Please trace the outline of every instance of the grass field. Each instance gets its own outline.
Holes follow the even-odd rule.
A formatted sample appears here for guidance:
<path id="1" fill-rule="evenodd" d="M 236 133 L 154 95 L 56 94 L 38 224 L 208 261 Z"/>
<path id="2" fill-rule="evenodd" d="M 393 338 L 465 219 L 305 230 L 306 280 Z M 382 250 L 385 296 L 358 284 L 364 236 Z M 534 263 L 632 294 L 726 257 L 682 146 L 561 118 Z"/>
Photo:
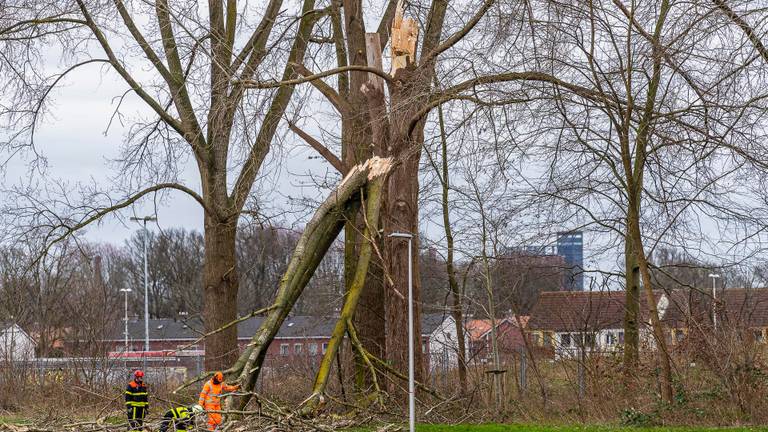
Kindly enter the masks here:
<path id="1" fill-rule="evenodd" d="M 1 424 L 22 425 L 29 424 L 30 422 L 26 419 L 22 417 L 0 415 L 0 424 Z"/>
<path id="2" fill-rule="evenodd" d="M 715 431 L 742 432 L 756 432 L 761 431 L 768 432 L 768 427 L 745 427 L 723 428 L 681 427 L 622 427 L 600 426 L 552 426 L 530 425 L 509 425 L 495 424 L 473 425 L 417 425 L 416 432 L 529 432 L 660 432 L 667 431 L 674 432 Z M 367 429 L 370 431 L 376 430 L 374 429 Z"/>

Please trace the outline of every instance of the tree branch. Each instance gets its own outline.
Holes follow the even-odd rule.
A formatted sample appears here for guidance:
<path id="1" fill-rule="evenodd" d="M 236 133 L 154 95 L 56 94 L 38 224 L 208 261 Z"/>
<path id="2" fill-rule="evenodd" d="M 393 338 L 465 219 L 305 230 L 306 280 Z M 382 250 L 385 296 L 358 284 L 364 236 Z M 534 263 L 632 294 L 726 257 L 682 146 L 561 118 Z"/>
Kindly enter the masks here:
<path id="1" fill-rule="evenodd" d="M 340 96 L 332 87 L 320 79 L 312 79 L 311 84 L 327 98 L 339 113 L 344 113 L 349 112 L 350 108 L 349 104 L 343 99 Z M 315 75 L 303 65 L 296 65 L 295 70 L 304 77 L 311 77 Z"/>
<path id="2" fill-rule="evenodd" d="M 114 0 L 114 3 L 126 27 L 152 64 L 170 86 L 173 80 L 169 71 L 162 62 L 159 57 L 138 28 L 126 8 L 122 0 Z"/>
<path id="3" fill-rule="evenodd" d="M 109 59 L 112 66 L 126 82 L 137 94 L 144 101 L 171 127 L 184 137 L 184 130 L 180 122 L 172 116 L 151 96 L 142 87 L 123 66 L 117 58 L 108 41 L 91 16 L 82 0 L 76 0 L 86 20 L 88 26 L 96 38 Z"/>
<path id="4" fill-rule="evenodd" d="M 36 26 L 46 24 L 52 24 L 65 23 L 83 25 L 88 26 L 87 21 L 71 18 L 51 17 L 38 19 L 24 20 L 15 23 L 5 28 L 0 28 L 0 35 L 4 35 L 19 32 L 26 29 L 25 26 Z"/>
<path id="5" fill-rule="evenodd" d="M 268 81 L 268 82 L 249 80 L 244 80 L 240 82 L 247 88 L 260 89 L 265 89 L 276 88 L 286 86 L 291 86 L 305 83 L 322 78 L 350 71 L 360 71 L 373 73 L 380 76 L 388 82 L 392 82 L 392 77 L 388 74 L 376 68 L 365 66 L 352 65 L 348 66 L 340 67 L 299 78 L 280 81 Z M 298 65 L 294 65 L 296 68 Z"/>
<path id="6" fill-rule="evenodd" d="M 234 208 L 237 212 L 242 209 L 259 170 L 268 152 L 273 138 L 277 130 L 278 125 L 284 114 L 294 90 L 292 85 L 281 84 L 270 88 L 279 87 L 277 93 L 274 97 L 265 116 L 255 141 L 244 163 L 241 171 L 236 181 L 230 196 L 234 204 Z M 319 15 L 314 9 L 315 0 L 304 0 L 300 24 L 283 73 L 283 82 L 291 82 L 296 75 L 295 66 L 303 62 L 309 38 Z"/>
<path id="7" fill-rule="evenodd" d="M 752 27 L 734 11 L 729 7 L 725 0 L 713 0 L 713 3 L 732 21 L 739 26 L 765 61 L 768 61 L 768 51 Z"/>
<path id="8" fill-rule="evenodd" d="M 288 122 L 289 129 L 298 135 L 320 154 L 320 155 L 343 175 L 346 175 L 347 170 L 341 160 L 320 142 L 298 127 L 293 122 L 289 121 Z"/>
<path id="9" fill-rule="evenodd" d="M 205 211 L 215 217 L 219 217 L 210 206 L 209 206 L 201 196 L 191 189 L 183 185 L 176 183 L 161 183 L 145 189 L 134 194 L 117 204 L 97 210 L 91 215 L 72 226 L 64 226 L 65 232 L 47 243 L 46 247 L 48 248 L 55 244 L 64 240 L 76 232 L 97 221 L 103 217 L 109 214 L 127 207 L 134 203 L 146 195 L 155 192 L 166 189 L 173 189 L 181 191 L 192 197 L 203 207 Z"/>
<path id="10" fill-rule="evenodd" d="M 269 38 L 272 28 L 282 6 L 282 0 L 271 0 L 265 12 L 262 20 L 242 49 L 232 62 L 232 71 L 237 71 L 247 59 L 248 61 L 245 68 L 241 74 L 241 79 L 248 79 L 253 76 L 256 69 L 266 55 L 266 44 Z"/>
<path id="11" fill-rule="evenodd" d="M 390 0 L 381 19 L 378 27 L 376 33 L 380 34 L 379 35 L 380 43 L 381 50 L 383 51 L 387 44 L 389 40 L 390 36 L 390 31 L 395 14 L 397 6 L 398 0 Z"/>
<path id="12" fill-rule="evenodd" d="M 187 344 L 176 349 L 179 350 L 184 350 L 195 345 L 196 345 L 208 337 L 214 334 L 219 333 L 241 322 L 245 321 L 262 314 L 270 311 L 276 307 L 275 305 L 271 305 L 271 306 L 259 309 L 250 313 L 231 322 L 215 330 L 206 333 L 194 341 Z"/>
<path id="13" fill-rule="evenodd" d="M 190 128 L 190 135 L 185 137 L 199 158 L 203 158 L 203 153 L 198 139 L 202 138 L 203 134 L 189 95 L 186 85 L 186 80 L 192 61 L 186 71 L 182 66 L 170 18 L 170 12 L 167 0 L 156 0 L 156 10 L 163 46 L 169 66 L 171 80 L 169 84 L 173 101 L 181 118 L 182 124 Z M 194 51 L 200 43 L 196 43 L 193 49 L 192 59 L 194 59 Z"/>
<path id="14" fill-rule="evenodd" d="M 439 54 L 447 50 L 463 39 L 477 24 L 485 15 L 490 8 L 495 2 L 495 0 L 485 0 L 485 1 L 480 8 L 470 20 L 466 23 L 464 27 L 449 37 L 443 42 L 424 56 L 421 58 L 421 64 L 426 64 L 429 62 L 434 61 Z"/>

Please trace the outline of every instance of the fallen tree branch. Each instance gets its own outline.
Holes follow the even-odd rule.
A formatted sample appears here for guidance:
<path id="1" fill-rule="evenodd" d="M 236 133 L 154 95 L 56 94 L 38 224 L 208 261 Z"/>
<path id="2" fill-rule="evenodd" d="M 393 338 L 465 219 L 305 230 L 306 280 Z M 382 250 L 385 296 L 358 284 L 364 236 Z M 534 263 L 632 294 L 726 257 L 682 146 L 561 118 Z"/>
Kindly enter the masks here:
<path id="1" fill-rule="evenodd" d="M 349 331 L 351 322 L 363 291 L 373 249 L 372 245 L 377 241 L 382 195 L 386 178 L 379 177 L 367 185 L 363 199 L 366 200 L 364 215 L 366 223 L 363 235 L 363 240 L 355 268 L 355 272 L 339 317 L 318 370 L 311 394 L 302 404 L 301 412 L 306 415 L 320 408 L 323 403 L 323 394 L 326 388 L 333 361 L 337 355 L 345 334 Z M 356 347 L 365 359 L 365 351 L 362 346 Z M 375 372 L 374 370 L 374 383 L 376 383 Z"/>
<path id="2" fill-rule="evenodd" d="M 227 371 L 228 375 L 239 383 L 245 392 L 249 392 L 254 388 L 268 348 L 299 296 L 302 292 L 325 254 L 340 233 L 346 219 L 356 212 L 359 207 L 363 190 L 370 189 L 371 184 L 383 184 L 395 165 L 395 161 L 391 158 L 374 157 L 353 167 L 336 188 L 320 206 L 300 237 L 289 264 L 281 280 L 273 305 L 247 346 L 234 365 Z M 239 399 L 239 407 L 242 411 L 251 397 L 247 394 Z"/>

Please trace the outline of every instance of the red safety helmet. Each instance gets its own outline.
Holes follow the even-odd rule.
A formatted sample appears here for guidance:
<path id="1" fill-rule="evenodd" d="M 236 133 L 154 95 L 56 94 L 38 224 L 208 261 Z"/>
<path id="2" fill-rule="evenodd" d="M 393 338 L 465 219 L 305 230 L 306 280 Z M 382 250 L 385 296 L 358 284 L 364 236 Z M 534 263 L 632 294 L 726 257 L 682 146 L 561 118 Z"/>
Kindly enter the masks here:
<path id="1" fill-rule="evenodd" d="M 143 378 L 144 374 L 144 372 L 140 370 L 136 370 L 134 373 L 134 378 Z"/>

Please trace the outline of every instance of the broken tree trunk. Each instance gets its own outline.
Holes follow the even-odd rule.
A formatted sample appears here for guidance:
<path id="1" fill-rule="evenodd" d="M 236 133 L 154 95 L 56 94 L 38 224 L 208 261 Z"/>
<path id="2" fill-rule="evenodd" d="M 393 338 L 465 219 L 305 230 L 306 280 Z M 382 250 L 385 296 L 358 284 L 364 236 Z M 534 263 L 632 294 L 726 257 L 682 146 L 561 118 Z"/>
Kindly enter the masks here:
<path id="1" fill-rule="evenodd" d="M 383 182 L 388 176 L 394 165 L 392 158 L 373 157 L 365 162 L 353 167 L 337 187 L 320 206 L 306 227 L 293 253 L 288 267 L 281 280 L 273 306 L 233 367 L 226 371 L 229 376 L 235 378 L 248 395 L 253 390 L 268 348 L 288 314 L 329 248 L 340 232 L 345 222 L 359 207 L 362 192 L 369 184 Z M 239 402 L 239 409 L 243 409 L 249 400 L 250 396 L 244 396 Z"/>
<path id="2" fill-rule="evenodd" d="M 345 334 L 349 333 L 356 348 L 356 354 L 363 364 L 369 367 L 372 381 L 378 393 L 378 384 L 375 372 L 367 355 L 361 348 L 352 323 L 353 318 L 358 304 L 365 287 L 366 277 L 373 250 L 373 245 L 377 240 L 379 233 L 378 227 L 385 177 L 382 176 L 368 183 L 364 196 L 364 202 L 365 228 L 363 234 L 363 243 L 360 249 L 360 254 L 355 267 L 355 273 L 351 284 L 346 294 L 346 298 L 339 318 L 336 324 L 317 373 L 312 393 L 309 398 L 305 401 L 303 411 L 307 413 L 312 412 L 322 404 L 323 396 L 334 360 L 342 343 Z"/>
<path id="3" fill-rule="evenodd" d="M 416 41 L 418 37 L 418 27 L 414 19 L 403 18 L 402 1 L 398 6 L 392 27 L 392 67 L 393 83 L 390 87 L 389 133 L 391 137 L 387 148 L 388 154 L 402 160 L 402 164 L 394 169 L 388 181 L 383 223 L 386 234 L 397 232 L 410 233 L 413 237 L 413 255 L 409 258 L 407 242 L 387 238 L 384 250 L 389 274 L 385 293 L 386 333 L 386 359 L 396 371 L 407 371 L 408 359 L 408 308 L 406 292 L 409 281 L 409 259 L 413 274 L 414 330 L 414 359 L 416 380 L 421 380 L 424 375 L 420 324 L 421 306 L 420 302 L 419 249 L 420 244 L 418 223 L 419 203 L 419 182 L 418 177 L 420 157 L 424 139 L 423 130 L 423 117 L 418 114 L 429 97 L 433 71 L 432 67 L 421 67 L 416 64 Z M 393 393 L 400 390 L 390 381 L 389 391 Z"/>

